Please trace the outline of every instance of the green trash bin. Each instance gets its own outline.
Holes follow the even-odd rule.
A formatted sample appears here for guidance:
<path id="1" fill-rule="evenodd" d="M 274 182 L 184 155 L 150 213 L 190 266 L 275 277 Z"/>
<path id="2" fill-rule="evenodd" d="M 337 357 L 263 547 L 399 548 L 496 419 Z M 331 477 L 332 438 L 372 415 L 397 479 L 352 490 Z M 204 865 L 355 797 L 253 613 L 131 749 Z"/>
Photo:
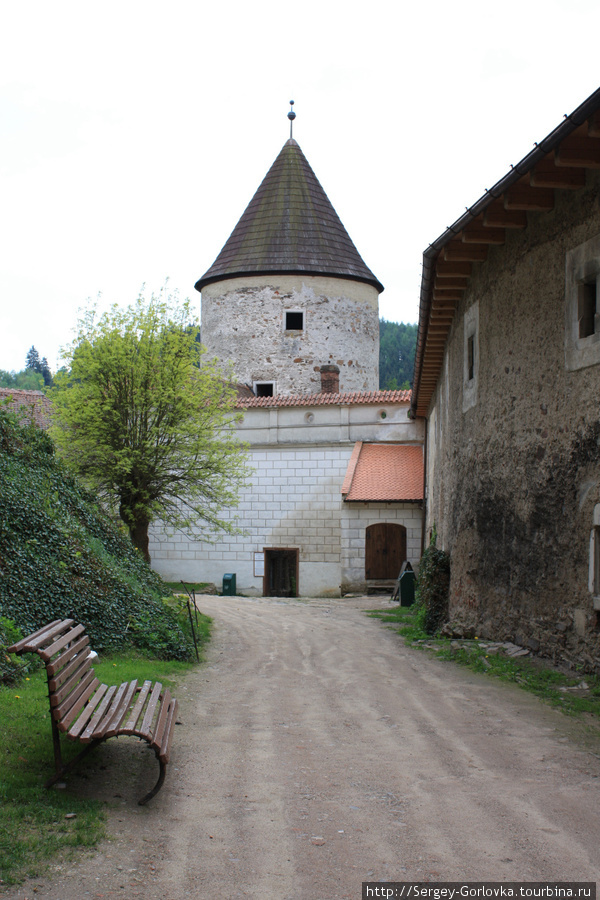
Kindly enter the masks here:
<path id="1" fill-rule="evenodd" d="M 228 573 L 223 576 L 222 596 L 236 596 L 236 573 Z"/>

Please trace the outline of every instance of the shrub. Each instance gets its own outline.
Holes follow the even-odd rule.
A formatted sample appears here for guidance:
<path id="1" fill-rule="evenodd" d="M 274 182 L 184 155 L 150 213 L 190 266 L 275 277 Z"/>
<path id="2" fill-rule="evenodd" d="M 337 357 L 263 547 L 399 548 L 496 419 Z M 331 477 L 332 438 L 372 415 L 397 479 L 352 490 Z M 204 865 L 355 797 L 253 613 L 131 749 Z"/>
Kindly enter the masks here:
<path id="1" fill-rule="evenodd" d="M 434 529 L 429 547 L 424 552 L 419 565 L 418 584 L 419 599 L 425 609 L 424 626 L 426 633 L 430 635 L 435 634 L 447 620 L 448 614 L 450 574 L 450 559 L 447 553 L 437 548 L 437 535 Z"/>
<path id="2" fill-rule="evenodd" d="M 33 426 L 21 427 L 13 415 L 0 408 L 0 613 L 14 621 L 25 635 L 56 619 L 71 617 L 85 625 L 95 650 L 118 648 L 131 644 L 150 651 L 152 639 L 144 632 L 151 622 L 152 633 L 159 635 L 160 654 L 165 658 L 184 659 L 191 655 L 191 645 L 161 598 L 171 593 L 133 547 L 128 539 L 96 503 L 95 497 L 70 475 L 54 455 L 52 442 L 48 435 Z"/>

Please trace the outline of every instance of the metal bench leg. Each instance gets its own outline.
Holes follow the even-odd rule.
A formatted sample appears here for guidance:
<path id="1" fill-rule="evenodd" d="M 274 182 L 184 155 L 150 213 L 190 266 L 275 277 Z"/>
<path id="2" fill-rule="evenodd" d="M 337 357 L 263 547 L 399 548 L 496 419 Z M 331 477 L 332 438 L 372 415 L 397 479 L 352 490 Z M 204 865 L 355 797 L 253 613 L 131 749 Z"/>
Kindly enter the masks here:
<path id="1" fill-rule="evenodd" d="M 59 763 L 61 756 L 55 757 L 56 763 L 56 773 L 44 783 L 44 787 L 48 788 L 59 781 L 85 756 L 100 743 L 103 742 L 100 740 L 95 740 L 84 746 L 84 748 L 71 760 L 66 764 Z"/>
<path id="2" fill-rule="evenodd" d="M 159 777 L 153 789 L 141 799 L 138 801 L 138 805 L 144 805 L 157 794 L 163 785 L 166 773 L 166 764 L 159 759 L 160 771 Z"/>

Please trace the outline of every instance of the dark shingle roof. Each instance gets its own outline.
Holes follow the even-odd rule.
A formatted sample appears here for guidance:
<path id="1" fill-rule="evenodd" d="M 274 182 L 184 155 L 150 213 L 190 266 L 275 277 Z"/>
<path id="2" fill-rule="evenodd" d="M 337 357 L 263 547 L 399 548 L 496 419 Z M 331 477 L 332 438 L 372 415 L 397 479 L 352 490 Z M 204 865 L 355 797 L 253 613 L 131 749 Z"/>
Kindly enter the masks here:
<path id="1" fill-rule="evenodd" d="M 382 291 L 383 287 L 363 261 L 296 141 L 290 138 L 286 143 L 214 263 L 195 285 L 200 292 L 206 284 L 226 278 L 268 274 L 300 274 L 327 275 L 365 282 Z"/>

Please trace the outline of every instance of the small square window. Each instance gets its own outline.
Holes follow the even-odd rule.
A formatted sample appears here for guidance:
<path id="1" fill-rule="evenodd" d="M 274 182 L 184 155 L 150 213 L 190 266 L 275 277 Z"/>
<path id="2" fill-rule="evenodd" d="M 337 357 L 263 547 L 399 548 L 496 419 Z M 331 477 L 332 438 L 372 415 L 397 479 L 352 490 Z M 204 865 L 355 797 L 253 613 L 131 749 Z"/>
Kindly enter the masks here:
<path id="1" fill-rule="evenodd" d="M 304 330 L 304 313 L 301 311 L 285 311 L 285 330 Z"/>
<path id="2" fill-rule="evenodd" d="M 255 382 L 255 392 L 257 397 L 272 397 L 274 394 L 274 382 Z"/>

